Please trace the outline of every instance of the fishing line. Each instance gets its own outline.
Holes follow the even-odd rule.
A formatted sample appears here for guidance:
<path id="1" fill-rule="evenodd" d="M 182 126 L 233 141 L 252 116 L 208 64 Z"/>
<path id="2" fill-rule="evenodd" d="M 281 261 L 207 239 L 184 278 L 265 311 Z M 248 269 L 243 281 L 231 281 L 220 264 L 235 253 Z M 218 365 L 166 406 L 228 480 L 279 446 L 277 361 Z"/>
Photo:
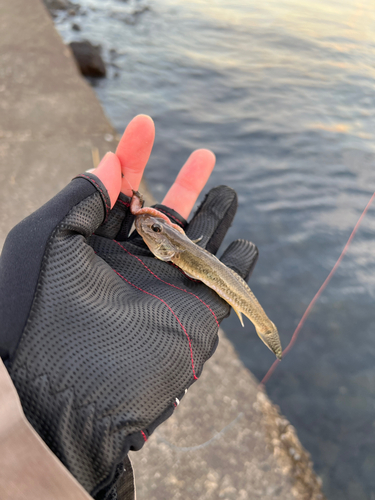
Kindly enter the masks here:
<path id="1" fill-rule="evenodd" d="M 338 268 L 350 245 L 361 223 L 373 201 L 375 198 L 375 191 L 374 193 L 366 206 L 357 222 L 338 259 L 332 269 L 323 283 L 309 304 L 297 326 L 288 345 L 283 352 L 283 356 L 287 354 L 295 343 L 300 332 L 315 303 L 322 293 L 335 273 Z M 277 359 L 271 366 L 262 380 L 259 385 L 264 386 L 268 381 L 272 375 L 280 361 Z"/>
<path id="2" fill-rule="evenodd" d="M 182 452 L 186 452 L 195 451 L 207 447 L 215 441 L 219 439 L 230 429 L 240 420 L 244 417 L 244 413 L 240 412 L 235 419 L 228 424 L 220 431 L 215 434 L 212 438 L 205 442 L 199 445 L 187 447 L 180 447 L 173 444 L 168 441 L 161 435 L 157 432 L 155 432 L 156 437 L 157 441 L 162 442 L 172 449 L 176 451 Z"/>

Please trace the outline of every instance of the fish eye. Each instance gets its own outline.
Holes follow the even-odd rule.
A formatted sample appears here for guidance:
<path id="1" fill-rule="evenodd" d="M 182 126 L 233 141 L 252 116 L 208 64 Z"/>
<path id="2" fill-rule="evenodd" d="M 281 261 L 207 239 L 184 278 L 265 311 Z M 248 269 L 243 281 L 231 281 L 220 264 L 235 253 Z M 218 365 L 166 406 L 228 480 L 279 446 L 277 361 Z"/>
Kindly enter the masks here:
<path id="1" fill-rule="evenodd" d="M 152 231 L 156 232 L 157 233 L 161 232 L 162 230 L 162 226 L 160 224 L 156 223 L 154 223 L 151 227 Z"/>

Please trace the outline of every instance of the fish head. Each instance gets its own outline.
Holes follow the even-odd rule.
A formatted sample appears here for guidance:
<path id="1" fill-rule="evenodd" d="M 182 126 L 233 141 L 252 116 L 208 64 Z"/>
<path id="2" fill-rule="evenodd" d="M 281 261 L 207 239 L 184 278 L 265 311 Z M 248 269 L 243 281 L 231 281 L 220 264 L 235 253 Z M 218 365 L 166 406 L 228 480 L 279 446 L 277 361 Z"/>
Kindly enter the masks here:
<path id="1" fill-rule="evenodd" d="M 148 214 L 142 214 L 135 217 L 135 223 L 134 221 L 136 229 L 152 253 L 159 259 L 165 261 L 170 261 L 179 251 L 177 244 L 182 235 L 162 218 Z"/>

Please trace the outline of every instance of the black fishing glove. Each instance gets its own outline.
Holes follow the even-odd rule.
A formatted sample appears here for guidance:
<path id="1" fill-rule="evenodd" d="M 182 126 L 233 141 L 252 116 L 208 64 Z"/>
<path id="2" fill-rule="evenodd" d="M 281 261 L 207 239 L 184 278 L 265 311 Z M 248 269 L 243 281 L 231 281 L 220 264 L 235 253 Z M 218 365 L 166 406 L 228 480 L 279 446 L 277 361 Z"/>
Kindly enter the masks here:
<path id="1" fill-rule="evenodd" d="M 105 187 L 94 175 L 86 174 L 75 179 L 53 199 L 14 228 L 8 236 L 0 260 L 0 352 L 19 394 L 26 417 L 47 444 L 87 491 L 98 498 L 104 497 L 128 451 L 140 449 L 157 426 L 171 415 L 187 389 L 200 376 L 204 363 L 216 349 L 219 323 L 229 314 L 230 306 L 203 283 L 187 277 L 177 266 L 155 259 L 137 234 L 128 237 L 133 218 L 129 210 L 129 198 L 121 194 L 113 210 Z M 175 212 L 163 206 L 156 206 L 183 227 L 191 239 L 203 237 L 199 244 L 215 254 L 233 219 L 237 204 L 236 193 L 228 187 L 222 186 L 211 190 L 189 224 Z M 254 267 L 257 257 L 256 245 L 242 240 L 232 243 L 222 257 L 222 261 L 246 279 Z"/>

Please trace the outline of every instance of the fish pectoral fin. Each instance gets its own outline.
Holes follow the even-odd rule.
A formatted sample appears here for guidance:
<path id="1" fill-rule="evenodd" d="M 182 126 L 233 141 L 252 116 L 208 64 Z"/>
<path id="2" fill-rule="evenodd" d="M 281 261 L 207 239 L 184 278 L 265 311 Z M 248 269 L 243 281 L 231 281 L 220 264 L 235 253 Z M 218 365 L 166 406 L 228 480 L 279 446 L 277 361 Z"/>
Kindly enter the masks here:
<path id="1" fill-rule="evenodd" d="M 203 235 L 198 238 L 193 240 L 191 240 L 191 241 L 196 244 L 200 242 L 203 238 Z"/>
<path id="2" fill-rule="evenodd" d="M 199 281 L 201 280 L 197 277 L 191 274 L 184 270 L 183 269 L 184 274 L 190 278 L 194 279 L 195 280 L 199 280 Z"/>
<path id="3" fill-rule="evenodd" d="M 234 311 L 235 311 L 241 323 L 242 327 L 244 327 L 243 319 L 242 317 L 242 313 L 234 307 L 232 306 Z"/>
<path id="4" fill-rule="evenodd" d="M 153 255 L 159 260 L 163 262 L 170 262 L 172 258 L 171 256 L 171 258 L 165 257 L 162 258 L 162 257 L 155 254 Z"/>

